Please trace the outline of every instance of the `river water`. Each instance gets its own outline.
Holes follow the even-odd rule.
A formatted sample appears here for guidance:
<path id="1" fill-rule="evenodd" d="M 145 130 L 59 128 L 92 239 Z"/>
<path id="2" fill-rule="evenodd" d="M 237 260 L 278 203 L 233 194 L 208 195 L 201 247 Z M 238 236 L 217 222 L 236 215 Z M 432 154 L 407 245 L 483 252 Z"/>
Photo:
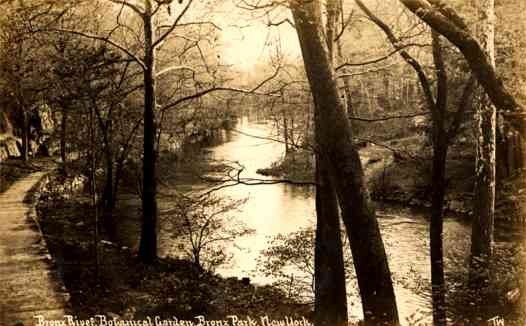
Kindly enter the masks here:
<path id="1" fill-rule="evenodd" d="M 252 282 L 258 284 L 271 284 L 273 279 L 255 271 L 262 250 L 266 248 L 270 239 L 279 234 L 287 234 L 314 225 L 315 214 L 313 189 L 287 184 L 274 184 L 270 185 L 238 185 L 219 190 L 218 194 L 235 199 L 249 198 L 235 213 L 237 218 L 256 233 L 238 239 L 232 247 L 226 249 L 233 257 L 232 262 L 216 270 L 220 274 L 227 277 L 250 277 Z M 428 217 L 425 211 L 379 204 L 377 204 L 377 214 L 393 277 L 401 321 L 403 322 L 413 314 L 426 317 L 428 322 L 431 315 L 429 248 L 429 228 Z M 238 121 L 236 129 L 242 132 L 230 131 L 224 135 L 225 141 L 208 149 L 210 159 L 220 161 L 236 161 L 245 167 L 240 177 L 265 179 L 256 173 L 257 169 L 267 167 L 284 156 L 284 145 L 278 142 L 250 136 L 268 137 L 272 135 L 272 129 L 268 123 L 260 123 L 244 118 Z M 465 264 L 469 253 L 470 237 L 470 226 L 462 219 L 446 215 L 444 222 L 444 245 L 446 276 L 457 271 Z M 353 319 L 363 318 L 355 282 L 351 281 L 348 285 L 349 316 Z M 161 231 L 160 240 L 160 250 L 163 254 L 171 255 L 171 235 Z M 160 203 L 161 208 L 168 203 Z"/>
<path id="2" fill-rule="evenodd" d="M 233 256 L 233 262 L 217 271 L 224 276 L 232 276 L 237 277 L 250 276 L 253 282 L 263 284 L 272 282 L 272 278 L 256 273 L 257 259 L 268 244 L 269 239 L 279 234 L 287 234 L 315 224 L 314 190 L 287 184 L 274 184 L 272 185 L 238 185 L 220 190 L 221 194 L 236 199 L 249 198 L 237 214 L 247 226 L 256 230 L 255 234 L 238 240 L 235 247 L 229 249 Z M 429 316 L 431 307 L 430 301 L 429 278 L 430 272 L 428 250 L 428 219 L 423 211 L 384 206 L 378 208 L 379 221 L 393 276 L 401 320 L 405 320 L 412 313 L 418 313 Z M 284 144 L 250 136 L 272 137 L 272 129 L 268 124 L 251 121 L 247 118 L 242 118 L 235 129 L 243 133 L 232 131 L 227 135 L 225 143 L 210 148 L 210 157 L 215 160 L 238 161 L 245 168 L 241 176 L 247 178 L 264 178 L 256 173 L 257 169 L 267 167 L 284 156 Z M 469 250 L 470 228 L 458 219 L 446 217 L 444 227 L 445 253 L 457 262 L 467 257 Z M 349 297 L 349 312 L 352 319 L 362 318 L 362 312 L 358 297 Z M 354 282 L 347 287 L 357 287 Z"/>

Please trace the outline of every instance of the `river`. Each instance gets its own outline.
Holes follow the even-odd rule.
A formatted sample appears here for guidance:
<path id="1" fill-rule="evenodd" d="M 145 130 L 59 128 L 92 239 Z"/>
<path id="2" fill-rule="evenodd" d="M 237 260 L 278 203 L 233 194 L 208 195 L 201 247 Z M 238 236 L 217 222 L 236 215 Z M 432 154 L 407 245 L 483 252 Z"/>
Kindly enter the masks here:
<path id="1" fill-rule="evenodd" d="M 313 189 L 283 183 L 268 185 L 238 185 L 218 190 L 220 195 L 236 199 L 249 198 L 236 212 L 236 217 L 250 228 L 256 230 L 254 234 L 240 238 L 226 251 L 234 257 L 230 263 L 218 269 L 218 273 L 226 277 L 250 277 L 252 282 L 258 284 L 270 284 L 274 279 L 255 271 L 262 250 L 266 248 L 270 239 L 279 234 L 286 235 L 306 227 L 313 226 L 315 215 Z M 414 314 L 425 317 L 428 322 L 431 314 L 429 247 L 429 228 L 428 217 L 425 210 L 414 209 L 378 204 L 377 214 L 392 273 L 401 321 L 404 322 Z M 244 117 L 237 124 L 236 129 L 243 132 L 229 131 L 224 135 L 225 141 L 208 149 L 210 159 L 220 161 L 235 161 L 244 166 L 242 177 L 265 179 L 256 173 L 257 169 L 267 167 L 284 156 L 284 145 L 278 142 L 249 136 L 268 137 L 273 132 L 269 124 L 252 121 Z M 470 234 L 470 227 L 463 219 L 446 215 L 444 222 L 444 245 L 446 276 L 460 274 L 469 254 Z M 356 293 L 356 282 L 352 281 L 348 284 L 349 300 L 349 314 L 352 319 L 362 319 L 360 301 Z M 166 232 L 161 231 L 160 250 L 163 254 L 170 255 L 172 237 Z"/>
<path id="2" fill-rule="evenodd" d="M 232 247 L 228 250 L 234 255 L 232 263 L 218 270 L 221 275 L 239 277 L 250 276 L 253 282 L 263 284 L 272 282 L 272 278 L 254 272 L 260 252 L 267 247 L 269 239 L 279 234 L 287 234 L 309 226 L 313 226 L 315 218 L 314 192 L 310 189 L 282 183 L 270 185 L 238 185 L 220 190 L 221 194 L 236 199 L 248 197 L 247 201 L 239 210 L 238 215 L 247 226 L 256 230 L 255 234 L 238 240 L 236 244 L 240 248 Z M 385 206 L 378 209 L 379 221 L 395 283 L 395 289 L 402 321 L 414 312 L 429 316 L 431 307 L 430 301 L 429 280 L 430 272 L 428 250 L 428 224 L 426 216 L 422 211 Z M 249 136 L 271 137 L 273 131 L 268 124 L 251 121 L 245 117 L 239 121 L 235 129 L 243 132 L 230 131 L 227 137 L 228 141 L 210 149 L 210 158 L 220 161 L 238 161 L 245 168 L 241 177 L 265 179 L 256 173 L 257 169 L 267 167 L 284 156 L 284 145 L 278 142 Z M 457 219 L 445 217 L 444 234 L 445 251 L 449 257 L 466 257 L 469 249 L 470 228 Z M 350 297 L 350 317 L 354 319 L 362 318 L 361 306 L 357 297 Z M 354 282 L 347 287 L 357 287 Z"/>

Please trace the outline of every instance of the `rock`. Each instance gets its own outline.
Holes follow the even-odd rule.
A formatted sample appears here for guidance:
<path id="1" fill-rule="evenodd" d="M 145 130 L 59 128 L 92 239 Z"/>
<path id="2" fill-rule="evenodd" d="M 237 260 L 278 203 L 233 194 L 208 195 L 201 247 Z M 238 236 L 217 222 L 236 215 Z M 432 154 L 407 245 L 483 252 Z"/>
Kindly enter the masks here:
<path id="1" fill-rule="evenodd" d="M 8 157 L 13 158 L 17 158 L 21 156 L 21 153 L 18 146 L 17 141 L 13 138 L 9 138 L 5 140 L 5 147 L 7 151 L 8 155 Z"/>
<path id="2" fill-rule="evenodd" d="M 4 146 L 0 144 L 0 162 L 2 162 L 8 159 L 9 157 L 8 151 L 7 150 Z"/>
<path id="3" fill-rule="evenodd" d="M 517 287 L 516 289 L 506 292 L 506 297 L 507 301 L 511 304 L 516 303 L 520 297 L 520 291 Z"/>
<path id="4" fill-rule="evenodd" d="M 0 114 L 0 133 L 12 133 L 12 125 L 10 121 L 9 122 L 8 114 L 2 110 L 2 111 Z"/>
<path id="5" fill-rule="evenodd" d="M 34 155 L 38 152 L 39 148 L 39 146 L 36 141 L 32 140 L 30 142 L 30 150 L 33 155 Z"/>
<path id="6" fill-rule="evenodd" d="M 74 225 L 77 227 L 82 227 L 86 224 L 82 221 L 79 222 Z"/>
<path id="7" fill-rule="evenodd" d="M 51 108 L 47 105 L 45 104 L 38 107 L 38 117 L 40 121 L 40 128 L 42 133 L 46 133 L 49 134 L 53 132 L 55 127 L 54 122 L 52 115 Z"/>

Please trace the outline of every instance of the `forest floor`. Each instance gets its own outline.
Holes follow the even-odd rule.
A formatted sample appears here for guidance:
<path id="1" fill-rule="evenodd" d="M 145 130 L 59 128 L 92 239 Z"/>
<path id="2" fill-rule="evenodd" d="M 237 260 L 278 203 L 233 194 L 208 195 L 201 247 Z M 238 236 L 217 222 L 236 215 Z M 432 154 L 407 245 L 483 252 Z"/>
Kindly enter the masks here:
<path id="1" fill-rule="evenodd" d="M 197 268 L 188 261 L 184 260 L 161 258 L 154 265 L 145 265 L 138 259 L 136 251 L 108 241 L 100 241 L 97 270 L 94 240 L 94 215 L 88 197 L 80 191 L 69 195 L 63 191 L 73 182 L 54 177 L 40 190 L 40 200 L 37 209 L 41 225 L 47 239 L 51 254 L 59 267 L 63 279 L 70 295 L 73 312 L 82 320 L 98 314 L 113 318 L 140 320 L 157 317 L 163 320 L 195 320 L 196 316 L 206 316 L 207 319 L 224 320 L 230 315 L 237 315 L 240 319 L 249 317 L 256 318 L 267 316 L 271 319 L 280 320 L 286 317 L 298 319 L 307 318 L 312 314 L 310 306 L 289 300 L 283 293 L 273 287 L 252 285 L 249 280 L 240 280 L 236 278 L 224 278 Z"/>

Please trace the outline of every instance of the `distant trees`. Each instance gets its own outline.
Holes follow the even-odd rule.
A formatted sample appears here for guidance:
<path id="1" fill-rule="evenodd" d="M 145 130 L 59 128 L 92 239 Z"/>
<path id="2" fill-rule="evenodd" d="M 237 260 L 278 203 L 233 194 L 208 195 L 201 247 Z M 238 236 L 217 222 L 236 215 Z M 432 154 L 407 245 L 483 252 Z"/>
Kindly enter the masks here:
<path id="1" fill-rule="evenodd" d="M 0 80 L 4 101 L 3 105 L 14 107 L 17 117 L 18 135 L 22 140 L 22 157 L 25 162 L 29 159 L 30 152 L 36 151 L 36 147 L 31 148 L 31 121 L 37 114 L 39 107 L 44 105 L 43 98 L 48 86 L 44 77 L 48 65 L 45 59 L 44 52 L 45 44 L 28 33 L 28 24 L 31 18 L 28 12 L 15 10 L 9 6 L 6 10 L 6 14 L 2 19 L 0 37 L 1 43 L 0 63 L 1 67 Z"/>

